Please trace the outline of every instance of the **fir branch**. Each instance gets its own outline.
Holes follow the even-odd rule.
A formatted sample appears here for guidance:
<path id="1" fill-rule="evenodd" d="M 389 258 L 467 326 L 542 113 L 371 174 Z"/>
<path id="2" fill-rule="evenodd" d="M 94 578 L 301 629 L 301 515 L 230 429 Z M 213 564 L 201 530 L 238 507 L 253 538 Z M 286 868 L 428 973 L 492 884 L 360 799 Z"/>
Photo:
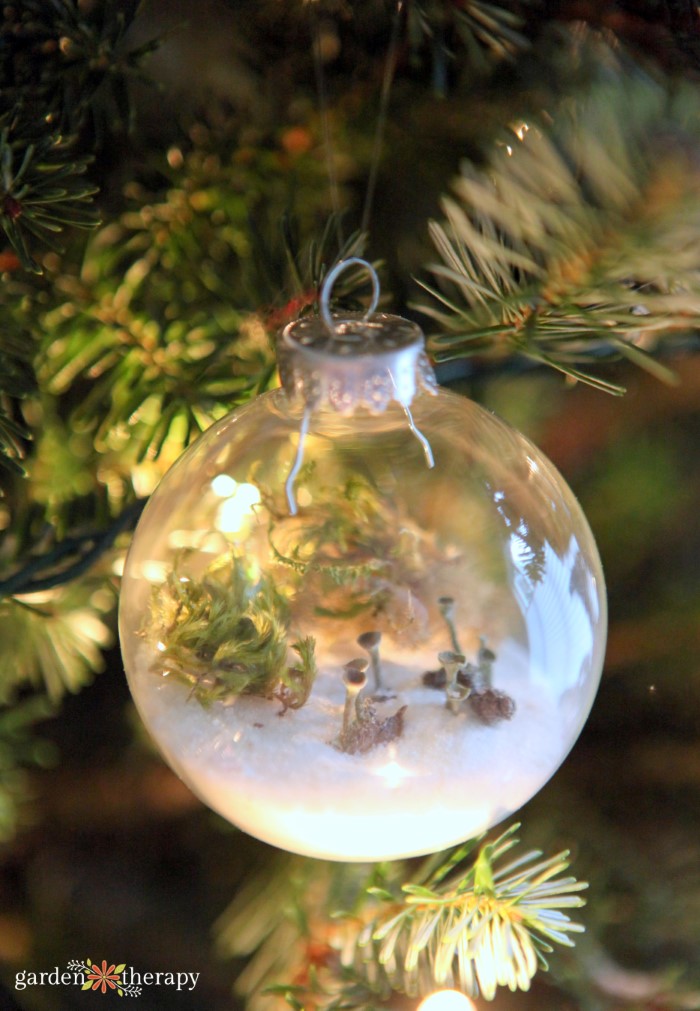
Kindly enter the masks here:
<path id="1" fill-rule="evenodd" d="M 33 697 L 0 711 L 0 842 L 4 843 L 10 840 L 21 826 L 31 817 L 32 792 L 27 773 L 27 767 L 45 767 L 51 764 L 55 757 L 51 745 L 33 736 L 32 729 L 34 724 L 53 715 L 54 708 L 45 697 Z"/>
<path id="2" fill-rule="evenodd" d="M 439 323 L 442 333 L 432 343 L 439 361 L 476 353 L 523 355 L 613 393 L 622 389 L 593 375 L 585 365 L 595 359 L 615 360 L 623 357 L 668 380 L 673 375 L 648 353 L 675 334 L 686 335 L 700 325 L 700 260 L 695 239 L 700 222 L 700 208 L 693 151 L 700 145 L 700 104 L 695 89 L 686 86 L 666 87 L 638 73 L 626 74 L 620 67 L 612 77 L 592 88 L 582 101 L 562 103 L 549 118 L 518 125 L 492 152 L 485 170 L 466 164 L 454 185 L 454 195 L 443 200 L 444 221 L 431 224 L 431 235 L 442 261 L 431 268 L 436 283 L 423 286 L 442 304 L 420 306 Z"/>
<path id="3" fill-rule="evenodd" d="M 280 979 L 292 980 L 306 974 L 308 963 L 322 958 L 329 948 L 324 939 L 312 936 L 312 923 L 317 924 L 319 915 L 337 886 L 340 865 L 321 861 L 305 859 L 276 851 L 259 867 L 253 867 L 232 902 L 219 918 L 214 927 L 218 952 L 223 958 L 245 958 L 246 964 L 235 984 L 236 993 L 244 997 L 247 1011 L 271 1011 L 279 1007 L 279 1000 L 267 991 Z"/>
<path id="4" fill-rule="evenodd" d="M 126 52 L 125 35 L 132 22 L 138 5 L 134 2 L 116 5 L 103 0 L 83 5 L 74 0 L 26 0 L 20 5 L 5 5 L 0 14 L 0 70 L 3 82 L 0 105 L 0 225 L 25 269 L 40 272 L 39 250 L 57 249 L 57 237 L 67 228 L 95 228 L 99 220 L 91 200 L 99 187 L 84 177 L 91 159 L 79 149 L 78 137 L 90 116 L 102 134 L 108 122 L 112 134 L 116 122 L 131 118 L 127 82 L 130 76 L 143 80 L 142 63 L 157 45 L 155 39 Z"/>
<path id="5" fill-rule="evenodd" d="M 393 987 L 412 995 L 443 985 L 455 986 L 467 994 L 492 999 L 498 986 L 527 990 L 538 967 L 547 968 L 545 955 L 553 950 L 552 943 L 572 946 L 569 934 L 584 929 L 561 910 L 583 906 L 583 900 L 578 893 L 587 886 L 571 877 L 558 877 L 568 866 L 568 852 L 543 860 L 536 850 L 502 865 L 502 859 L 517 843 L 514 825 L 493 842 L 482 847 L 474 863 L 467 872 L 458 873 L 453 856 L 447 856 L 447 868 L 437 867 L 426 883 L 410 883 L 403 886 L 403 900 L 396 901 L 390 893 L 374 891 L 381 909 L 357 936 L 356 946 L 346 951 L 345 962 L 358 968 L 365 962 L 377 962 L 384 968 Z"/>
<path id="6" fill-rule="evenodd" d="M 53 132 L 31 138 L 21 128 L 22 122 L 15 117 L 10 122 L 6 117 L 0 133 L 0 225 L 24 267 L 38 273 L 42 271 L 31 250 L 37 239 L 45 248 L 58 249 L 56 238 L 67 227 L 87 229 L 96 227 L 99 219 L 91 201 L 98 188 L 84 178 L 90 159 L 74 156 L 74 140 Z"/>
<path id="7" fill-rule="evenodd" d="M 588 886 L 561 875 L 568 867 L 567 852 L 546 859 L 536 850 L 514 857 L 507 856 L 517 844 L 515 825 L 492 842 L 479 846 L 475 839 L 452 850 L 426 858 L 422 864 L 396 862 L 367 868 L 288 858 L 256 878 L 226 912 L 217 926 L 221 949 L 229 954 L 252 956 L 237 988 L 247 997 L 251 1011 L 277 1007 L 265 994 L 284 998 L 292 1008 L 314 1007 L 318 1011 L 389 1006 L 397 992 L 414 997 L 451 985 L 471 995 L 492 998 L 498 985 L 527 990 L 538 966 L 547 969 L 546 957 L 555 944 L 572 945 L 570 934 L 582 930 L 564 911 L 584 905 L 579 893 Z M 290 981 L 269 985 L 270 977 Z"/>
<path id="8" fill-rule="evenodd" d="M 19 402 L 36 392 L 37 386 L 32 364 L 34 341 L 30 333 L 16 324 L 9 309 L 4 305 L 0 306 L 0 467 L 15 473 L 24 473 L 20 460 L 24 459 L 26 442 L 30 437 L 30 432 L 21 415 Z"/>
<path id="9" fill-rule="evenodd" d="M 41 383 L 54 395 L 80 394 L 70 423 L 93 432 L 98 452 L 106 452 L 119 433 L 127 431 L 139 459 L 157 457 L 165 447 L 183 446 L 231 408 L 245 403 L 274 384 L 276 371 L 272 339 L 278 327 L 317 306 L 319 287 L 326 272 L 340 257 L 361 252 L 365 237 L 353 234 L 341 251 L 333 248 L 333 228 L 329 221 L 319 240 L 305 241 L 298 235 L 317 235 L 324 197 L 318 183 L 320 168 L 312 156 L 299 156 L 291 166 L 264 151 L 210 150 L 215 141 L 203 127 L 198 133 L 198 146 L 192 151 L 171 150 L 162 172 L 171 184 L 165 192 L 148 192 L 137 184 L 130 187 L 128 208 L 119 219 L 100 231 L 89 245 L 82 276 L 63 281 L 64 298 L 40 321 L 47 338 L 38 368 Z M 341 277 L 335 295 L 344 301 L 367 280 L 362 273 Z M 290 213 L 291 192 L 301 181 L 307 192 L 304 214 L 295 220 Z"/>
<path id="10" fill-rule="evenodd" d="M 407 30 L 410 44 L 415 54 L 427 41 L 431 52 L 433 68 L 433 83 L 436 91 L 441 94 L 446 91 L 451 69 L 459 62 L 460 67 L 481 74 L 487 73 L 499 62 L 512 60 L 530 45 L 524 32 L 525 22 L 523 8 L 532 5 L 533 0 L 488 2 L 488 0 L 464 0 L 458 4 L 450 0 L 420 0 L 422 2 L 409 4 Z"/>
<path id="11" fill-rule="evenodd" d="M 362 232 L 354 232 L 339 246 L 336 241 L 341 215 L 330 214 L 317 237 L 313 236 L 306 242 L 301 240 L 298 234 L 298 225 L 289 214 L 284 214 L 281 223 L 281 235 L 272 243 L 264 241 L 259 230 L 251 228 L 251 238 L 256 240 L 255 259 L 260 266 L 260 286 L 269 288 L 269 306 L 263 317 L 266 329 L 273 334 L 289 323 L 310 312 L 319 313 L 320 291 L 325 276 L 340 260 L 364 256 L 368 236 Z M 332 293 L 334 308 L 358 309 L 362 303 L 357 297 L 357 290 L 367 283 L 366 272 L 351 268 L 339 276 Z M 286 275 L 289 280 L 286 284 L 280 282 Z"/>
<path id="12" fill-rule="evenodd" d="M 233 160 L 227 164 L 203 149 L 183 158 L 170 189 L 163 195 L 148 194 L 134 186 L 130 195 L 137 199 L 118 221 L 100 232 L 88 252 L 85 271 L 67 290 L 65 302 L 47 314 L 43 324 L 51 339 L 38 372 L 53 394 L 64 394 L 88 377 L 89 384 L 73 417 L 76 424 L 94 428 L 97 448 L 105 450 L 115 431 L 128 424 L 132 443 L 140 448 L 140 456 L 157 456 L 167 440 L 184 443 L 227 411 L 270 387 L 276 367 L 266 322 L 265 295 L 255 296 L 261 282 L 252 266 L 250 225 L 262 181 L 255 171 L 271 176 L 271 185 L 286 190 L 285 172 Z"/>
<path id="13" fill-rule="evenodd" d="M 127 36 L 140 7 L 140 0 L 122 0 L 118 3 L 102 0 L 86 3 L 75 0 L 25 0 L 20 4 L 5 4 L 0 15 L 0 70 L 4 84 L 0 104 L 0 112 L 22 108 L 34 115 L 40 109 L 42 119 L 51 129 L 70 134 L 79 132 L 90 115 L 100 128 L 109 121 L 113 131 L 116 121 L 129 121 L 131 109 L 126 85 L 130 79 L 146 80 L 142 64 L 160 43 L 154 38 L 129 50 Z"/>
<path id="14" fill-rule="evenodd" d="M 307 1011 L 312 1006 L 315 1011 L 380 1011 L 392 1006 L 390 993 L 376 992 L 364 981 L 348 976 L 339 992 L 335 989 L 326 990 L 316 981 L 314 973 L 310 973 L 310 985 L 278 985 L 269 987 L 266 992 L 272 995 L 278 995 L 284 999 L 292 1011 Z M 313 1005 L 308 1003 L 309 993 L 313 993 Z"/>
<path id="15" fill-rule="evenodd" d="M 113 635 L 105 620 L 114 607 L 114 593 L 105 586 L 104 578 L 97 574 L 88 579 L 74 580 L 68 585 L 45 591 L 7 597 L 0 601 L 0 703 L 12 701 L 18 690 L 28 685 L 38 690 L 44 690 L 52 702 L 58 701 L 65 693 L 79 691 L 104 664 L 102 650 L 111 644 Z"/>
<path id="16" fill-rule="evenodd" d="M 479 46 L 495 60 L 511 60 L 528 46 L 529 42 L 523 31 L 525 24 L 523 7 L 528 5 L 528 0 L 523 3 L 484 2 L 486 0 L 469 0 L 457 7 L 455 15 L 455 27 L 469 55 L 474 62 Z"/>

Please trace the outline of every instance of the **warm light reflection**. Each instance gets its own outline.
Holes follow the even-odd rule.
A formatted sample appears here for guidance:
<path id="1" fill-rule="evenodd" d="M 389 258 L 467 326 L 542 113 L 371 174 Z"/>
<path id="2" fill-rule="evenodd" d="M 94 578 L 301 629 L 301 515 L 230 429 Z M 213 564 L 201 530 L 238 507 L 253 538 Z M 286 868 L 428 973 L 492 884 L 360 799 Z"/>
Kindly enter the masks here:
<path id="1" fill-rule="evenodd" d="M 141 572 L 142 577 L 148 581 L 154 583 L 162 583 L 168 578 L 169 570 L 165 562 L 153 560 L 147 560 L 142 563 Z"/>
<path id="2" fill-rule="evenodd" d="M 254 507 L 261 502 L 259 490 L 252 484 L 235 482 L 232 478 L 226 479 L 232 482 L 231 490 L 226 492 L 226 496 L 219 509 L 217 519 L 217 526 L 223 533 L 239 533 L 253 514 Z M 212 482 L 212 489 L 217 481 L 221 481 L 227 475 L 221 475 Z M 222 493 L 214 489 L 218 495 Z"/>
<path id="3" fill-rule="evenodd" d="M 467 997 L 459 991 L 451 990 L 444 990 L 433 993 L 421 1002 L 416 1011 L 476 1011 L 476 1005 Z"/>
<path id="4" fill-rule="evenodd" d="M 407 770 L 394 760 L 392 760 L 376 770 L 377 774 L 382 777 L 389 788 L 394 788 L 400 785 L 409 774 Z"/>
<path id="5" fill-rule="evenodd" d="M 198 549 L 202 542 L 204 534 L 201 530 L 176 529 L 171 532 L 168 539 L 168 543 L 170 547 L 176 550 L 193 548 Z"/>
<path id="6" fill-rule="evenodd" d="M 226 474 L 219 474 L 212 480 L 211 485 L 212 491 L 218 496 L 222 498 L 227 498 L 235 493 L 238 485 L 234 478 Z"/>

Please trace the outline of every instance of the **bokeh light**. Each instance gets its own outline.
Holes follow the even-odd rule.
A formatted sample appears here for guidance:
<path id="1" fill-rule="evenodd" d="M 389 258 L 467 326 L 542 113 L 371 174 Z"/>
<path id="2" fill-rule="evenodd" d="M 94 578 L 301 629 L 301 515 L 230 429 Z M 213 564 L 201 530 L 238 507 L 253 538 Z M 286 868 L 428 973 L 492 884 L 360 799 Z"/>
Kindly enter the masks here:
<path id="1" fill-rule="evenodd" d="M 430 995 L 421 1002 L 416 1011 L 476 1011 L 476 1006 L 469 998 L 459 991 L 453 990 L 441 990 Z"/>

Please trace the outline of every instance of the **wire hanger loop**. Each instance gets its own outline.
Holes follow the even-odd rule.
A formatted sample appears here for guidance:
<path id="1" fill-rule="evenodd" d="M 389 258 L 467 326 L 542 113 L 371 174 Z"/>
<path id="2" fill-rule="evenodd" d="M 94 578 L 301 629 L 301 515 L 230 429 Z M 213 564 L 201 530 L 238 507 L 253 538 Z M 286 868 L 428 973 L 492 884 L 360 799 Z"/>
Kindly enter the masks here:
<path id="1" fill-rule="evenodd" d="M 376 270 L 370 263 L 359 257 L 351 257 L 340 261 L 329 271 L 322 284 L 320 295 L 320 315 L 326 327 L 334 337 L 336 333 L 336 326 L 330 310 L 330 298 L 332 289 L 339 275 L 349 267 L 358 265 L 364 267 L 369 274 L 371 279 L 373 292 L 370 305 L 363 318 L 366 322 L 376 310 L 379 302 L 380 292 L 380 285 Z"/>

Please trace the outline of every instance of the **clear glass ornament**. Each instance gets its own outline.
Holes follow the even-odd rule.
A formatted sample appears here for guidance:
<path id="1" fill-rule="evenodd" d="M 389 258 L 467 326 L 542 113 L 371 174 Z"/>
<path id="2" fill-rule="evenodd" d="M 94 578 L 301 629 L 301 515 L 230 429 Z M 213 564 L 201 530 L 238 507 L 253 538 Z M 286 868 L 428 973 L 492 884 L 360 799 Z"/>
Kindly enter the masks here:
<path id="1" fill-rule="evenodd" d="M 606 606 L 600 561 L 589 526 L 571 491 L 551 463 L 522 435 L 468 399 L 436 388 L 415 324 L 390 315 L 330 317 L 325 303 L 323 319 L 305 320 L 286 328 L 280 359 L 283 385 L 213 425 L 167 473 L 142 514 L 125 566 L 120 605 L 120 634 L 128 680 L 140 714 L 169 764 L 204 802 L 250 834 L 294 852 L 341 861 L 391 859 L 436 851 L 482 832 L 513 813 L 540 789 L 564 760 L 587 718 L 601 674 L 606 632 Z"/>

